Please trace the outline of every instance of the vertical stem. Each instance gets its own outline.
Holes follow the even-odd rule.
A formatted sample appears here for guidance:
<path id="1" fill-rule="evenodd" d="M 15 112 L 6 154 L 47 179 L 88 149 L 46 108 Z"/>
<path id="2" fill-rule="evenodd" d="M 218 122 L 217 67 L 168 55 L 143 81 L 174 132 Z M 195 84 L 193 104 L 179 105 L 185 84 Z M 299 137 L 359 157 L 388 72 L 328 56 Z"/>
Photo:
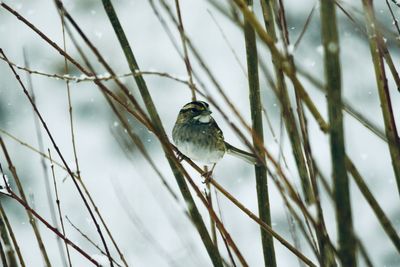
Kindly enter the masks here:
<path id="1" fill-rule="evenodd" d="M 172 155 L 171 148 L 165 145 L 163 146 L 166 156 L 177 182 L 183 197 L 188 207 L 189 212 L 193 222 L 197 229 L 205 246 L 214 266 L 222 267 L 222 259 L 210 236 L 203 220 L 199 212 L 183 176 L 177 164 L 170 155 Z M 130 46 L 113 6 L 110 0 L 103 0 L 103 5 L 119 41 L 129 65 L 131 71 L 134 73 L 139 69 L 139 67 Z M 154 104 L 144 79 L 141 75 L 135 75 L 135 80 L 143 100 L 156 130 L 162 140 L 160 140 L 163 145 L 169 143 L 169 142 L 161 121 Z"/>
<path id="2" fill-rule="evenodd" d="M 327 92 L 329 121 L 330 125 L 330 146 L 332 161 L 334 184 L 334 196 L 336 208 L 336 214 L 338 226 L 339 252 L 339 257 L 343 266 L 356 266 L 356 240 L 353 232 L 352 219 L 350 200 L 349 183 L 345 163 L 345 151 L 343 122 L 341 92 L 341 79 L 339 53 L 339 44 L 336 17 L 336 11 L 334 2 L 330 0 L 321 0 L 321 19 L 322 41 L 324 49 L 324 64 Z"/>
<path id="3" fill-rule="evenodd" d="M 248 74 L 250 103 L 253 133 L 253 143 L 260 159 L 264 160 L 263 164 L 255 165 L 256 182 L 258 202 L 259 216 L 261 220 L 270 226 L 271 220 L 267 176 L 267 171 L 265 158 L 263 133 L 262 112 L 262 107 L 258 73 L 258 58 L 255 31 L 249 22 L 245 20 L 244 34 L 245 36 Z M 260 228 L 265 267 L 276 267 L 276 263 L 275 254 L 272 236 L 265 231 L 264 229 Z M 247 0 L 247 6 L 253 6 L 253 0 Z"/>
<path id="4" fill-rule="evenodd" d="M 366 19 L 367 30 L 369 39 L 370 49 L 375 71 L 376 79 L 381 105 L 385 128 L 385 131 L 388 142 L 393 167 L 399 193 L 400 193 L 400 142 L 393 113 L 390 96 L 383 60 L 384 51 L 381 44 L 383 41 L 379 31 L 378 31 L 374 13 L 372 1 L 370 0 L 362 0 Z"/>

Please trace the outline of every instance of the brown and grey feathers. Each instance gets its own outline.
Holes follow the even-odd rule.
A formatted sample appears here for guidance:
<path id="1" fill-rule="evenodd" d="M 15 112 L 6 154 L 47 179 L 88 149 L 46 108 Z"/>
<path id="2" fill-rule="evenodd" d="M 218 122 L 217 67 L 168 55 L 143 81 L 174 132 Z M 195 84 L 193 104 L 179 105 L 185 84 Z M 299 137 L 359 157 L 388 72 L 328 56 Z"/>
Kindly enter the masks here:
<path id="1" fill-rule="evenodd" d="M 251 153 L 244 151 L 235 147 L 231 145 L 225 141 L 226 152 L 231 155 L 241 159 L 251 164 L 255 165 L 259 162 L 258 161 L 255 155 Z"/>

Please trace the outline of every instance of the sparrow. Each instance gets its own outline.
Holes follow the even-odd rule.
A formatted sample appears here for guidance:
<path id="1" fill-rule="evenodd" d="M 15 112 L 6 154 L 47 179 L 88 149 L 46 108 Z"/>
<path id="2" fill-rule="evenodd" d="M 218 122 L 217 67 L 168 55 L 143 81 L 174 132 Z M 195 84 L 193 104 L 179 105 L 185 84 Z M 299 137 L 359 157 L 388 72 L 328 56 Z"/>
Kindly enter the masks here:
<path id="1" fill-rule="evenodd" d="M 205 164 L 213 164 L 213 167 L 225 154 L 229 154 L 239 158 L 251 164 L 257 164 L 257 159 L 255 155 L 234 147 L 225 141 L 223 133 L 214 119 L 211 115 L 212 113 L 209 107 L 209 104 L 203 101 L 195 101 L 187 103 L 183 106 L 179 113 L 175 124 L 172 133 L 173 140 L 179 151 L 185 156 L 195 161 Z"/>

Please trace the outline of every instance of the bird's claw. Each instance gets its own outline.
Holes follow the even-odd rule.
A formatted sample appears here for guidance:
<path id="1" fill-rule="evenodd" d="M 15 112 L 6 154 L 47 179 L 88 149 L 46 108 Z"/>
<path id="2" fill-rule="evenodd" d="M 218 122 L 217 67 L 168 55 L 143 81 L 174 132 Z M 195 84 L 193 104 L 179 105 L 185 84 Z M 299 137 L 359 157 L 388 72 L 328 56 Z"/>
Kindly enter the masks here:
<path id="1" fill-rule="evenodd" d="M 181 162 L 187 157 L 179 151 L 176 151 L 177 155 L 177 159 L 180 163 Z"/>
<path id="2" fill-rule="evenodd" d="M 203 173 L 202 176 L 203 178 L 204 176 L 204 181 L 201 183 L 206 184 L 207 184 L 211 181 L 212 177 L 212 171 L 207 171 Z"/>

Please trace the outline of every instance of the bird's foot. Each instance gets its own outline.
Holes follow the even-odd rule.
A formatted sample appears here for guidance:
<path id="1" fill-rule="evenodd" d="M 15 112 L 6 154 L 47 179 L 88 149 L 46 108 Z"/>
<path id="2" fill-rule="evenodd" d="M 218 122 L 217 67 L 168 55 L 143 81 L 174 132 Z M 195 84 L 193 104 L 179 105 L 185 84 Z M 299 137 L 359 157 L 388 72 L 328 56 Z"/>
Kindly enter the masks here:
<path id="1" fill-rule="evenodd" d="M 210 171 L 205 171 L 202 175 L 203 178 L 204 176 L 204 181 L 201 183 L 206 184 L 210 183 L 210 182 L 212 178 L 212 170 Z"/>
<path id="2" fill-rule="evenodd" d="M 177 155 L 177 159 L 180 163 L 181 162 L 187 157 L 179 151 L 177 149 L 176 153 Z"/>

